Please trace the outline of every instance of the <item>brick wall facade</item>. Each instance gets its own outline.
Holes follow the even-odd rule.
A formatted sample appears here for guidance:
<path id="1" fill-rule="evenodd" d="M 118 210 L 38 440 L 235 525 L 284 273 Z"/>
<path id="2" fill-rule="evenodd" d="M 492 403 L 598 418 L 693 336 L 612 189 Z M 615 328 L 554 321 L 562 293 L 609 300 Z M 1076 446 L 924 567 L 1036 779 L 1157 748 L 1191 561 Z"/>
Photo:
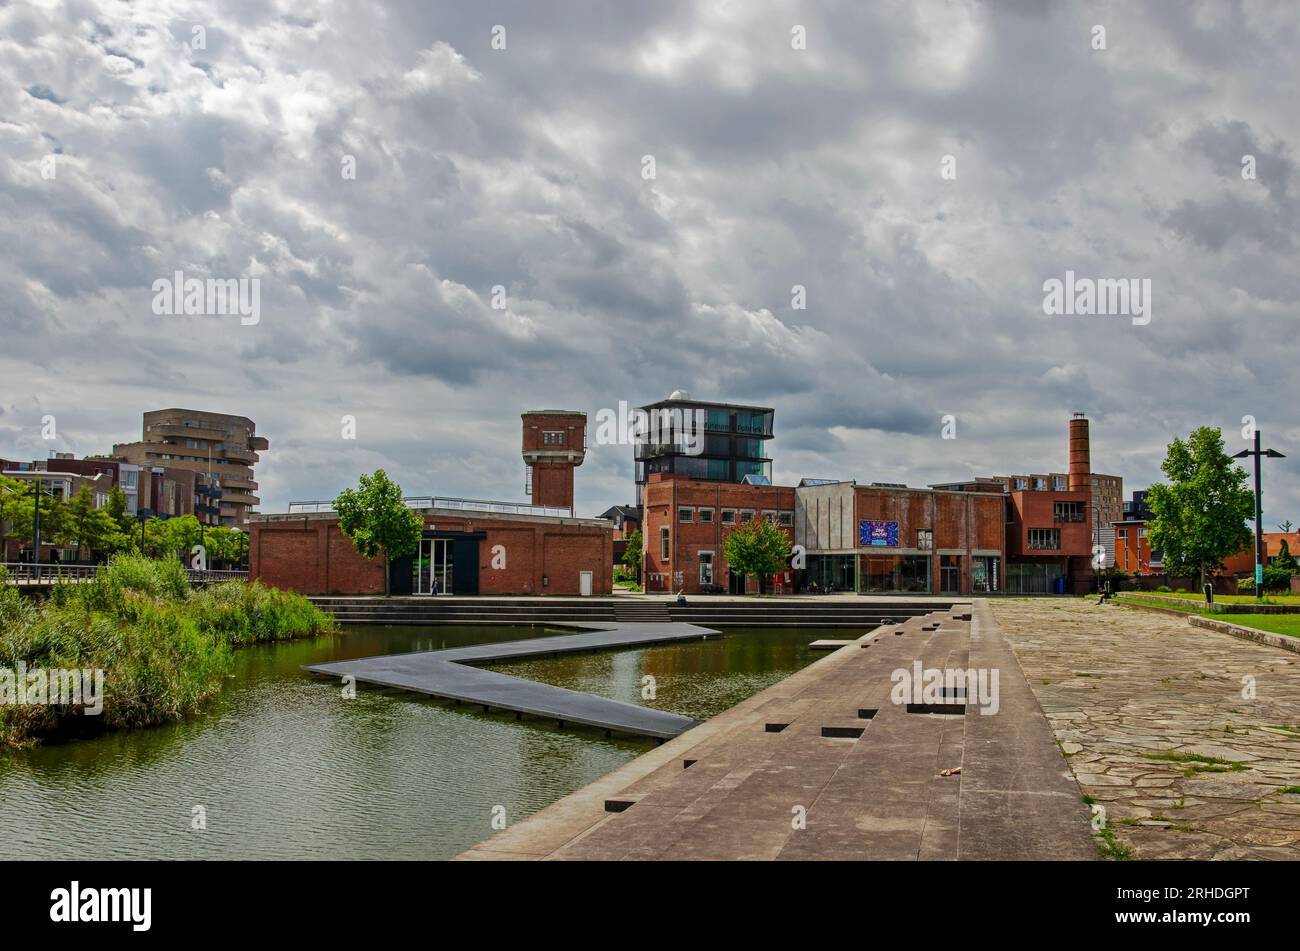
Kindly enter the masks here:
<path id="1" fill-rule="evenodd" d="M 485 533 L 479 544 L 479 593 L 491 595 L 580 594 L 580 571 L 592 571 L 593 595 L 612 593 L 612 537 L 608 526 L 587 520 L 551 519 L 538 516 L 479 517 L 433 511 L 425 513 L 425 530 Z M 338 527 L 336 516 L 306 516 L 250 522 L 249 577 L 271 585 L 310 594 L 382 594 L 385 588 L 382 561 L 364 559 Z M 493 548 L 504 545 L 506 568 L 493 568 Z"/>

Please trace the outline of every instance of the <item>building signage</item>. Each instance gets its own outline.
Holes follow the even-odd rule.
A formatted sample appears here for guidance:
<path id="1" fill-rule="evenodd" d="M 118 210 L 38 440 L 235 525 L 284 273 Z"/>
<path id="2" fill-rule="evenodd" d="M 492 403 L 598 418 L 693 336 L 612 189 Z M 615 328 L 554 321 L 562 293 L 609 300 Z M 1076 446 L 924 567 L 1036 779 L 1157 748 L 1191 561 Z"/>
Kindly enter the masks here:
<path id="1" fill-rule="evenodd" d="M 859 545 L 865 547 L 871 546 L 878 547 L 898 547 L 898 523 L 894 521 L 883 521 L 861 520 L 859 524 Z"/>

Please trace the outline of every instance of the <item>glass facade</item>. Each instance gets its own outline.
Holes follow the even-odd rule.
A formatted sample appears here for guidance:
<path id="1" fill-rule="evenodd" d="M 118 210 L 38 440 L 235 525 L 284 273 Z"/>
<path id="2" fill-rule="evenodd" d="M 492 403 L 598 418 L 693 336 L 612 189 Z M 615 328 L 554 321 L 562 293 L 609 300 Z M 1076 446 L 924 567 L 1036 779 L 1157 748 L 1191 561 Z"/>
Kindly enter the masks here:
<path id="1" fill-rule="evenodd" d="M 1064 573 L 1062 566 L 1056 562 L 1040 563 L 1024 563 L 1018 562 L 1007 565 L 1006 592 L 1011 593 L 1037 594 L 1056 593 L 1059 579 Z"/>
<path id="2" fill-rule="evenodd" d="M 922 555 L 860 555 L 861 582 L 860 591 L 866 593 L 898 592 L 903 593 L 929 593 L 931 589 L 931 557 Z"/>
<path id="3" fill-rule="evenodd" d="M 856 558 L 852 555 L 808 555 L 805 578 L 805 585 L 810 591 L 815 583 L 817 591 L 835 591 L 852 592 L 856 590 L 855 575 Z"/>

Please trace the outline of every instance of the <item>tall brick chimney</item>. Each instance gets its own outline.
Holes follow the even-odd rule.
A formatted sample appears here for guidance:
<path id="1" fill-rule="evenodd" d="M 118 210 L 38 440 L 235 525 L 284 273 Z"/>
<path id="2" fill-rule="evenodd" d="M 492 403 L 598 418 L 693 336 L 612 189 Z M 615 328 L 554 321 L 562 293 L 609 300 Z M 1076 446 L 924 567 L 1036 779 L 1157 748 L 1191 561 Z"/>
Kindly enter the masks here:
<path id="1" fill-rule="evenodd" d="M 1089 421 L 1083 413 L 1075 412 L 1069 423 L 1069 458 L 1068 487 L 1070 491 L 1090 490 L 1091 484 Z"/>

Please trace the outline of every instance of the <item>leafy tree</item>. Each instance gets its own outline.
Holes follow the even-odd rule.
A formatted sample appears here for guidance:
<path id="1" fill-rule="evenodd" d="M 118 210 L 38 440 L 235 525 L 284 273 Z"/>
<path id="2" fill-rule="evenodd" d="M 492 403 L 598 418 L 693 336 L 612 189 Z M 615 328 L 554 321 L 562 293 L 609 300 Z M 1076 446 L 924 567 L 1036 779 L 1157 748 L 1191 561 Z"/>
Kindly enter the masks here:
<path id="1" fill-rule="evenodd" d="M 1272 567 L 1285 570 L 1290 576 L 1300 572 L 1300 566 L 1290 551 L 1288 542 L 1284 537 L 1280 542 L 1280 548 L 1279 553 L 1274 560 Z"/>
<path id="2" fill-rule="evenodd" d="M 1221 431 L 1217 428 L 1201 427 L 1192 432 L 1186 441 L 1176 438 L 1169 446 L 1162 470 L 1171 482 L 1152 485 L 1146 497 L 1153 516 L 1150 534 L 1151 548 L 1163 550 L 1165 570 L 1171 575 L 1197 573 L 1203 585 L 1207 576 L 1221 569 L 1225 559 L 1249 546 L 1253 537 L 1246 521 L 1253 518 L 1254 494 L 1246 487 L 1247 473 L 1224 453 Z"/>
<path id="3" fill-rule="evenodd" d="M 106 508 L 96 508 L 93 487 L 84 483 L 67 505 L 67 515 L 57 540 L 63 543 L 77 546 L 79 559 L 84 549 L 87 553 L 112 549 L 115 542 L 124 541 L 117 522 Z"/>
<path id="4" fill-rule="evenodd" d="M 773 522 L 763 518 L 756 518 L 735 528 L 723 542 L 723 553 L 732 574 L 755 575 L 760 579 L 760 591 L 764 577 L 783 570 L 788 566 L 791 555 L 791 543 L 789 534 Z"/>
<path id="5" fill-rule="evenodd" d="M 8 523 L 8 536 L 16 538 L 29 545 L 33 544 L 37 481 L 3 479 L 4 489 L 0 491 L 0 520 Z M 65 530 L 67 515 L 67 505 L 60 500 L 50 495 L 47 489 L 40 494 L 40 526 L 42 542 L 57 540 Z"/>
<path id="6" fill-rule="evenodd" d="M 423 521 L 420 515 L 403 504 L 400 486 L 389 478 L 382 468 L 370 475 L 361 474 L 359 489 L 344 489 L 335 500 L 334 507 L 338 514 L 340 531 L 351 540 L 360 554 L 369 560 L 382 555 L 384 563 L 385 596 L 390 594 L 390 561 L 417 552 L 422 535 Z"/>
<path id="7" fill-rule="evenodd" d="M 121 486 L 115 484 L 110 488 L 105 510 L 116 523 L 120 531 L 129 536 L 135 526 L 135 519 L 126 511 L 127 497 Z"/>
<path id="8" fill-rule="evenodd" d="M 162 521 L 163 541 L 168 551 L 179 557 L 188 568 L 191 549 L 205 540 L 204 531 L 197 518 L 192 513 Z"/>
<path id="9" fill-rule="evenodd" d="M 622 561 L 627 567 L 633 571 L 635 580 L 640 583 L 641 572 L 643 561 L 643 536 L 640 528 L 636 528 L 626 537 L 626 547 Z"/>

